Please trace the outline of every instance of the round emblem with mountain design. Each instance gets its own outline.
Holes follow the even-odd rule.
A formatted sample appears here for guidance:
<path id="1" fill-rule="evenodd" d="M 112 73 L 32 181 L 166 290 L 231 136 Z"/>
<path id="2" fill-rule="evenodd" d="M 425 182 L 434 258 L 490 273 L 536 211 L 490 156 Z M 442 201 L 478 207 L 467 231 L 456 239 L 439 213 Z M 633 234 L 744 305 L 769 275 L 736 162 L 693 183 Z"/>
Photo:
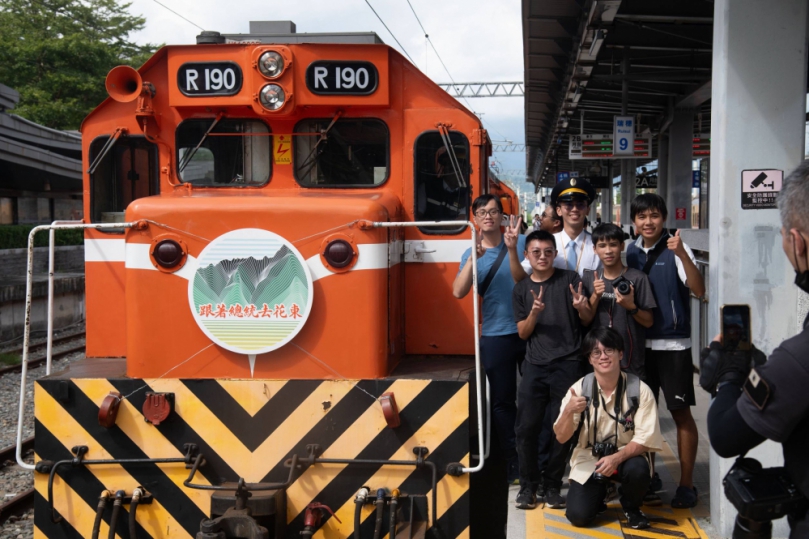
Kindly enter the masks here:
<path id="1" fill-rule="evenodd" d="M 261 229 L 239 229 L 225 234 L 212 241 L 200 254 L 196 273 L 189 283 L 189 300 L 194 318 L 203 332 L 215 343 L 230 351 L 250 355 L 262 354 L 279 348 L 291 340 L 302 329 L 309 315 L 312 303 L 312 279 L 306 261 L 292 244 L 277 234 Z"/>

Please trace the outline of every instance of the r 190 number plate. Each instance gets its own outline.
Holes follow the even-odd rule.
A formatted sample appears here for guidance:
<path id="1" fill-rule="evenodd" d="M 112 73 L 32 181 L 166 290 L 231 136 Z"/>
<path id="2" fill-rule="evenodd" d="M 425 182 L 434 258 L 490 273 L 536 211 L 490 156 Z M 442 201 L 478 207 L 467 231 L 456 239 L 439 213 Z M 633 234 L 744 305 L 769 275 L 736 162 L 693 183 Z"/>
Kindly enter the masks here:
<path id="1" fill-rule="evenodd" d="M 375 92 L 378 86 L 378 72 L 373 63 L 364 61 L 316 61 L 309 65 L 306 72 L 306 81 L 307 87 L 312 93 L 320 95 L 369 95 Z"/>
<path id="2" fill-rule="evenodd" d="M 177 82 L 179 90 L 185 95 L 191 97 L 218 96 L 228 96 L 237 94 L 241 90 L 243 79 L 242 71 L 238 64 L 231 62 L 195 62 L 182 64 L 177 73 Z"/>

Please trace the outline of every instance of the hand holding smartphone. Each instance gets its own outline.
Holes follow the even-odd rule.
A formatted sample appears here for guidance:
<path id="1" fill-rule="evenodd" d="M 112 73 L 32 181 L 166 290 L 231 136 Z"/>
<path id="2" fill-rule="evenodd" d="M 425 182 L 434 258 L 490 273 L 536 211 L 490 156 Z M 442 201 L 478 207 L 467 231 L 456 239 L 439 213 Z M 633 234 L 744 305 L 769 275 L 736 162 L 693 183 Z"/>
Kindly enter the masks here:
<path id="1" fill-rule="evenodd" d="M 729 304 L 720 306 L 722 345 L 727 350 L 751 350 L 751 331 L 750 306 L 745 304 Z"/>

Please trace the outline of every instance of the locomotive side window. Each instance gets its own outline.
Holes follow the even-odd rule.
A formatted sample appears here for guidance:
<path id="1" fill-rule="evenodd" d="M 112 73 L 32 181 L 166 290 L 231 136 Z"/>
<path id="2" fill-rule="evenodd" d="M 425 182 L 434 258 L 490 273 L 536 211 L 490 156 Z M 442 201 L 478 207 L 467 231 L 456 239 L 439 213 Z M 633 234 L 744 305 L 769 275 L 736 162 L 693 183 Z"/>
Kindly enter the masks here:
<path id="1" fill-rule="evenodd" d="M 470 173 L 469 160 L 469 141 L 463 134 L 456 132 L 449 132 L 449 145 L 437 130 L 420 134 L 415 144 L 415 220 L 423 221 L 468 220 L 470 197 L 469 177 Z M 440 228 L 432 227 L 419 229 L 426 234 L 457 234 L 464 230 L 464 227 L 449 226 Z"/>
<path id="2" fill-rule="evenodd" d="M 299 184 L 305 187 L 375 187 L 385 182 L 389 175 L 389 132 L 385 123 L 376 119 L 307 119 L 298 123 L 295 128 L 295 133 L 315 133 L 311 136 L 301 135 L 296 137 L 294 147 L 295 177 Z"/>
<path id="3" fill-rule="evenodd" d="M 176 159 L 178 174 L 181 181 L 196 186 L 221 187 L 260 186 L 269 182 L 271 171 L 271 161 L 270 150 L 271 140 L 268 125 L 258 120 L 205 118 L 183 121 L 176 129 L 176 140 L 177 152 Z"/>
<path id="4" fill-rule="evenodd" d="M 158 155 L 157 146 L 141 137 L 122 136 L 109 148 L 109 136 L 96 138 L 90 145 L 90 162 L 96 164 L 90 179 L 91 196 L 90 201 L 92 222 L 97 223 L 125 222 L 124 213 L 127 206 L 136 199 L 157 194 L 159 189 Z M 95 163 L 100 155 L 100 161 Z"/>

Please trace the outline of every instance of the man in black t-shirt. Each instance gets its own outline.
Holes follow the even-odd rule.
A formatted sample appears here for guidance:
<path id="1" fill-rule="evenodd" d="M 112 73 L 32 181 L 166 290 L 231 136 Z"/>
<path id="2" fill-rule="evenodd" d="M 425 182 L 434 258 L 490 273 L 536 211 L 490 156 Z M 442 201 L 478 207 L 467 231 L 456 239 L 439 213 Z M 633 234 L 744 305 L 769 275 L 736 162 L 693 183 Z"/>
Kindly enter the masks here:
<path id="1" fill-rule="evenodd" d="M 593 232 L 592 237 L 595 251 L 603 265 L 603 269 L 585 272 L 582 279 L 585 292 L 590 299 L 591 308 L 595 311 L 595 317 L 590 329 L 598 327 L 613 327 L 622 337 L 626 345 L 621 366 L 622 370 L 635 374 L 643 380 L 645 376 L 644 365 L 644 355 L 646 343 L 645 330 L 653 324 L 652 308 L 657 307 L 647 275 L 641 271 L 624 266 L 621 259 L 621 253 L 624 248 L 624 233 L 619 226 L 609 223 L 599 225 Z M 620 282 L 625 282 L 624 287 L 629 285 L 629 293 L 623 295 L 616 287 L 621 288 Z"/>
<path id="2" fill-rule="evenodd" d="M 582 325 L 588 325 L 594 317 L 587 297 L 583 293 L 581 279 L 576 272 L 552 267 L 557 253 L 555 239 L 550 233 L 539 229 L 526 237 L 525 257 L 531 262 L 532 274 L 515 285 L 512 295 L 514 315 L 520 337 L 528 341 L 521 382 L 519 386 L 516 434 L 520 471 L 520 491 L 516 499 L 517 507 L 523 509 L 534 508 L 540 477 L 537 461 L 539 436 L 546 408 L 550 407 L 552 417 L 557 417 L 564 393 L 581 375 L 582 369 L 579 355 L 583 333 Z M 559 444 L 554 438 L 550 461 L 544 475 L 546 506 L 553 508 L 564 507 L 565 501 L 560 492 L 568 446 Z"/>

